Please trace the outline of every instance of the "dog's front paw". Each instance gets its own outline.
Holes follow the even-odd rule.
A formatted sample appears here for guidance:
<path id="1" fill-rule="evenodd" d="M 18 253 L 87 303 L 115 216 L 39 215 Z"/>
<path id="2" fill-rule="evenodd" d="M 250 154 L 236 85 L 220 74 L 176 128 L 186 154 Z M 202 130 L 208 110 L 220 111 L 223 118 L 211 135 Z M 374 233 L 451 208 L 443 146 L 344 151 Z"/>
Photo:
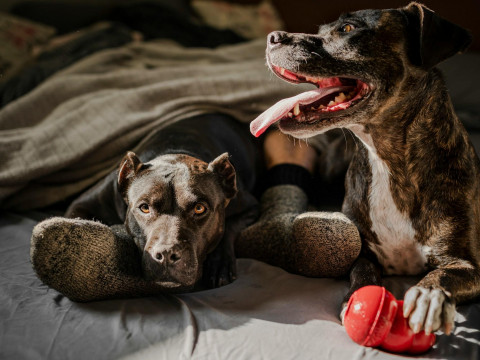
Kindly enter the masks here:
<path id="1" fill-rule="evenodd" d="M 220 249 L 215 249 L 217 250 L 209 254 L 204 264 L 202 277 L 204 285 L 209 288 L 214 288 L 226 285 L 232 282 L 236 279 L 236 257 L 232 254 L 227 254 Z"/>
<path id="2" fill-rule="evenodd" d="M 421 286 L 414 286 L 408 290 L 405 295 L 403 309 L 404 317 L 409 317 L 409 324 L 412 330 L 417 333 L 424 329 L 427 335 L 442 328 L 448 336 L 454 328 L 455 305 L 450 295 L 440 289 L 428 289 Z"/>

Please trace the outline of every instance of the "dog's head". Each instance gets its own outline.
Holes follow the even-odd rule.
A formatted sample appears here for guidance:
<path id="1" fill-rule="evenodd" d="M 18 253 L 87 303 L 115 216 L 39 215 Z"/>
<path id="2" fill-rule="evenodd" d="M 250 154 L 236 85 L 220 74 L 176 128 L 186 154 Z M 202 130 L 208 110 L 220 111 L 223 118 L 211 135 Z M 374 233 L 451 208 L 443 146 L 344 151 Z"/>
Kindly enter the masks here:
<path id="1" fill-rule="evenodd" d="M 237 192 L 235 171 L 226 153 L 219 156 L 211 162 L 207 163 L 187 155 L 173 154 L 160 156 L 147 163 L 142 163 L 133 152 L 129 152 L 122 160 L 118 175 L 118 188 L 128 206 L 125 225 L 142 254 L 142 265 L 145 277 L 165 287 L 186 289 L 193 286 L 202 276 L 202 265 L 206 255 L 214 249 L 223 235 L 225 220 L 225 208 Z"/>
<path id="2" fill-rule="evenodd" d="M 471 36 L 467 31 L 441 18 L 419 3 L 412 3 L 405 8 L 381 10 L 364 10 L 342 15 L 336 22 L 320 26 L 317 35 L 281 32 L 274 32 L 268 35 L 266 55 L 268 65 L 275 74 L 284 80 L 294 83 L 311 83 L 318 88 L 279 102 L 252 122 L 251 131 L 257 137 L 276 121 L 282 131 L 299 138 L 309 137 L 331 129 L 357 123 L 364 123 L 373 119 L 408 80 L 423 75 L 441 61 L 467 48 L 471 41 Z"/>

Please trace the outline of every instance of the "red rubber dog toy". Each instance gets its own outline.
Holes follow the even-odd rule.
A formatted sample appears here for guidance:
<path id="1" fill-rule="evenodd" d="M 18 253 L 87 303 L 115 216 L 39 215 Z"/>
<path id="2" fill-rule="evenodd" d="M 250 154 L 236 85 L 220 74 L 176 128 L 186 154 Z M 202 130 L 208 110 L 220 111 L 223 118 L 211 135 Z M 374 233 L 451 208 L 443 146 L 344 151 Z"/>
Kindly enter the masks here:
<path id="1" fill-rule="evenodd" d="M 383 287 L 377 286 L 366 286 L 356 291 L 352 296 L 348 302 L 344 318 L 344 325 L 347 333 L 353 341 L 361 345 L 371 347 L 380 347 L 388 351 L 399 353 L 407 352 L 411 354 L 419 354 L 425 352 L 431 348 L 435 342 L 436 338 L 434 334 L 426 335 L 424 331 L 417 334 L 413 333 L 408 324 L 407 319 L 403 317 L 403 301 L 395 299 L 393 295 Z"/>

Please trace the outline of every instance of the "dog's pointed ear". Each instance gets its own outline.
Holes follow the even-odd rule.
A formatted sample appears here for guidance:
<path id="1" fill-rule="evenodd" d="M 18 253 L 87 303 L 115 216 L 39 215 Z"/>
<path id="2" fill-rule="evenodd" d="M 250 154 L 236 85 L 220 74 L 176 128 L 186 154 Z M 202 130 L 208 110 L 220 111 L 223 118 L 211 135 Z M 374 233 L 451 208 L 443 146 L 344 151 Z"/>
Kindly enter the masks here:
<path id="1" fill-rule="evenodd" d="M 118 189 L 125 199 L 126 192 L 130 184 L 133 179 L 143 167 L 144 165 L 139 159 L 134 152 L 129 151 L 124 157 L 121 162 L 120 167 L 118 173 L 118 180 L 117 178 L 118 185 Z"/>
<path id="2" fill-rule="evenodd" d="M 409 58 L 413 65 L 418 66 L 426 70 L 430 69 L 442 61 L 458 53 L 466 50 L 472 41 L 472 36 L 467 30 L 442 18 L 423 5 L 415 2 L 413 2 L 401 10 L 407 18 L 407 46 Z"/>
<path id="3" fill-rule="evenodd" d="M 208 164 L 208 170 L 209 170 L 218 175 L 222 187 L 226 196 L 227 200 L 232 199 L 237 193 L 236 177 L 236 173 L 235 169 L 229 160 L 229 153 L 223 153 L 223 154 L 218 156 L 218 157 Z"/>

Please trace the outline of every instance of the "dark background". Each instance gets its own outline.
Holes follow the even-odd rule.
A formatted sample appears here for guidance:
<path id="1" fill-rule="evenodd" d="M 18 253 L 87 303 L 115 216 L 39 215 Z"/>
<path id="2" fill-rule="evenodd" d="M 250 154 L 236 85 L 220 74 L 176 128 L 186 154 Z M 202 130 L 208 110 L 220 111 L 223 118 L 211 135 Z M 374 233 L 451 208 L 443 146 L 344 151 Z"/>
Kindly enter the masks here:
<path id="1" fill-rule="evenodd" d="M 335 20 L 341 13 L 369 8 L 395 8 L 407 5 L 409 1 L 391 0 L 347 0 L 337 1 L 315 0 L 271 0 L 286 24 L 288 31 L 299 32 L 315 32 L 318 25 Z M 464 27 L 472 32 L 474 39 L 471 50 L 480 50 L 480 0 L 426 0 L 422 2 L 441 16 Z M 72 22 L 72 18 L 67 13 L 67 7 L 62 10 L 61 4 L 79 4 L 84 9 L 74 14 L 78 21 L 87 16 L 97 16 L 112 7 L 122 4 L 130 4 L 143 1 L 127 0 L 122 1 L 116 0 L 54 0 L 49 3 L 59 4 L 58 11 L 49 15 L 62 18 L 62 14 Z M 0 11 L 10 11 L 25 3 L 25 0 L 0 0 Z M 189 0 L 155 0 L 151 1 L 166 4 L 172 7 L 177 7 L 189 2 Z M 260 0 L 224 0 L 233 3 L 256 4 Z M 48 2 L 43 0 L 30 0 L 30 4 L 40 4 Z M 44 12 L 44 8 L 39 7 L 37 12 Z M 37 14 L 45 17 L 49 14 Z"/>

